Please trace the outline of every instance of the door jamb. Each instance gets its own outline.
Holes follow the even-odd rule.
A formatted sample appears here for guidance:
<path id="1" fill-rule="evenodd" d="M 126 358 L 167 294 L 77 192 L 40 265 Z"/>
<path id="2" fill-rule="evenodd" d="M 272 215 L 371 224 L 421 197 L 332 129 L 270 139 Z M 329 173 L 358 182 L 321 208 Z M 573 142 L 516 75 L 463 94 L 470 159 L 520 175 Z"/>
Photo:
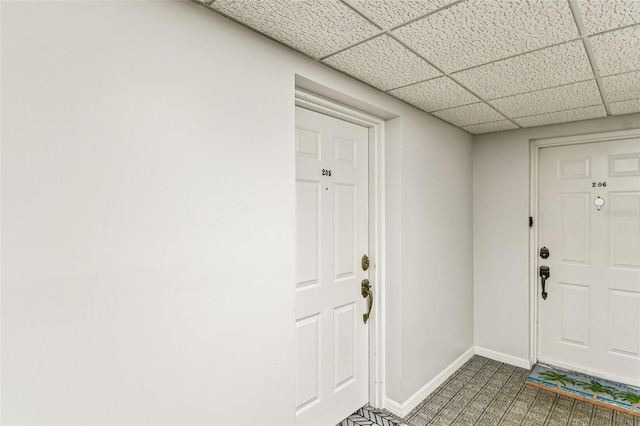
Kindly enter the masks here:
<path id="1" fill-rule="evenodd" d="M 538 278 L 536 266 L 538 261 L 537 249 L 538 245 L 538 181 L 539 175 L 538 170 L 540 149 L 545 147 L 613 141 L 633 137 L 640 137 L 640 129 L 627 130 L 556 138 L 530 140 L 530 156 L 531 160 L 530 181 L 530 216 L 534 218 L 534 224 L 530 229 L 529 272 L 529 361 L 532 366 L 538 361 Z"/>
<path id="2" fill-rule="evenodd" d="M 369 280 L 375 292 L 375 301 L 369 323 L 369 404 L 375 408 L 383 408 L 385 393 L 385 319 L 384 315 L 385 293 L 385 141 L 385 121 L 380 118 L 354 109 L 303 90 L 296 88 L 295 93 L 295 105 L 350 122 L 368 128 L 369 142 L 369 243 L 370 273 Z"/>

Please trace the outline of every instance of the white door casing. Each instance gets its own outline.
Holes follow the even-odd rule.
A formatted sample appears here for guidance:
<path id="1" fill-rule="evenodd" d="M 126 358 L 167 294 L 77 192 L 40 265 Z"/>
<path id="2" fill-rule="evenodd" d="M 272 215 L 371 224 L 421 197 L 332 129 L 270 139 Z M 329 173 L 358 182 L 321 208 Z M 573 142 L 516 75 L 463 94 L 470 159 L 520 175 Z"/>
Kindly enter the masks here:
<path id="1" fill-rule="evenodd" d="M 368 272 L 362 271 L 360 259 L 369 251 L 368 196 L 368 130 L 363 127 L 305 109 L 296 106 L 296 306 L 295 310 L 297 342 L 296 424 L 301 425 L 334 425 L 368 402 L 369 378 L 368 326 L 364 324 L 363 315 L 368 307 L 368 300 L 361 296 L 361 281 L 368 277 Z"/>
<path id="2" fill-rule="evenodd" d="M 534 255 L 536 259 L 536 292 L 538 311 L 538 360 L 563 367 L 634 385 L 640 384 L 640 139 L 633 137 L 621 140 L 546 147 L 540 148 L 538 183 L 538 243 Z M 546 284 L 547 300 L 541 298 L 541 280 L 538 273 L 540 265 L 549 266 L 551 274 Z M 538 250 L 544 246 L 550 250 L 549 259 L 541 259 Z M 594 201 L 599 197 L 605 202 L 599 211 Z"/>

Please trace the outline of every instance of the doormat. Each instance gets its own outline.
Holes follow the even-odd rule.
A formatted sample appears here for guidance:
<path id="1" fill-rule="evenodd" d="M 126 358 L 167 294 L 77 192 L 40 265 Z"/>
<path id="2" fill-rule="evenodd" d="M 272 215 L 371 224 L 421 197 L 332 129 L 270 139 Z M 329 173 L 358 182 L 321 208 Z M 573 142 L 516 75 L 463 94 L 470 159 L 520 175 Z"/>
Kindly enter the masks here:
<path id="1" fill-rule="evenodd" d="M 640 417 L 640 388 L 603 379 L 572 371 L 562 369 L 544 364 L 537 363 L 525 381 L 526 384 L 568 396 L 577 399 Z"/>

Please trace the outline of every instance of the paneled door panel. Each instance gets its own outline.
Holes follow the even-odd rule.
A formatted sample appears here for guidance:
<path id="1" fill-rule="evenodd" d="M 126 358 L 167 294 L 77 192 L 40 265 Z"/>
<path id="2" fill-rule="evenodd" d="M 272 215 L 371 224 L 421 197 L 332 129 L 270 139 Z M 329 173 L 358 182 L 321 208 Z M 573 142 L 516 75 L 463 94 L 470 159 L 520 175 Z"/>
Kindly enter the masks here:
<path id="1" fill-rule="evenodd" d="M 368 402 L 368 328 L 362 319 L 369 303 L 361 295 L 361 281 L 369 276 L 362 268 L 359 261 L 368 250 L 368 130 L 363 127 L 301 108 L 296 106 L 296 306 L 297 354 L 296 425 L 335 425 Z"/>
<path id="2" fill-rule="evenodd" d="M 298 365 L 296 403 L 296 409 L 301 410 L 305 409 L 318 402 L 320 395 L 320 382 L 319 378 L 320 374 L 320 337 L 321 333 L 320 326 L 320 315 L 316 314 L 305 318 L 298 319 L 296 322 L 296 334 L 298 351 L 297 355 Z"/>
<path id="3" fill-rule="evenodd" d="M 580 144 L 542 148 L 539 156 L 538 231 L 539 248 L 547 247 L 551 255 L 544 260 L 536 253 L 538 267 L 549 266 L 550 276 L 546 281 L 547 299 L 541 298 L 541 279 L 538 277 L 538 360 L 634 385 L 640 384 L 640 138 L 631 138 L 617 141 Z"/>
<path id="4" fill-rule="evenodd" d="M 300 180 L 296 182 L 296 208 L 299 215 L 296 225 L 296 240 L 297 252 L 296 275 L 296 285 L 298 288 L 310 285 L 319 285 L 319 268 L 320 254 L 319 250 L 320 226 L 320 182 Z"/>
<path id="5" fill-rule="evenodd" d="M 610 240 L 610 252 L 611 266 L 614 267 L 638 269 L 640 266 L 640 216 L 636 213 L 640 211 L 640 192 L 610 192 L 611 206 L 611 211 L 616 212 L 609 217 L 611 233 Z"/>

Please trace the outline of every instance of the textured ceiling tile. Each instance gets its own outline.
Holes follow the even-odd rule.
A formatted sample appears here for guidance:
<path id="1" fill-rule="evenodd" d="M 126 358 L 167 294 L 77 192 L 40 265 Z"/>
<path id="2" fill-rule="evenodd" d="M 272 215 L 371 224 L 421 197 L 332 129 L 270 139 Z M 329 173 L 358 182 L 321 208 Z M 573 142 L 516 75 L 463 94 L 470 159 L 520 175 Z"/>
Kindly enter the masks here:
<path id="1" fill-rule="evenodd" d="M 560 45 L 485 65 L 457 73 L 453 76 L 470 89 L 485 99 L 492 99 L 531 91 L 594 78 L 594 75 L 582 42 L 577 41 Z"/>
<path id="2" fill-rule="evenodd" d="M 347 0 L 348 3 L 352 5 L 367 16 L 377 24 L 386 29 L 391 28 L 395 26 L 431 12 L 447 5 L 455 0 Z"/>
<path id="3" fill-rule="evenodd" d="M 502 120 L 505 118 L 489 106 L 484 103 L 476 103 L 474 104 L 468 105 L 440 111 L 432 113 L 434 115 L 450 123 L 460 127 L 465 126 Z"/>
<path id="4" fill-rule="evenodd" d="M 461 128 L 473 134 L 480 134 L 500 131 L 507 130 L 517 129 L 518 127 L 508 120 L 502 120 L 493 122 L 466 126 Z"/>
<path id="5" fill-rule="evenodd" d="M 636 99 L 634 100 L 630 100 L 619 102 L 610 103 L 609 105 L 611 113 L 614 115 L 628 114 L 631 113 L 640 112 L 640 99 Z"/>
<path id="6" fill-rule="evenodd" d="M 591 43 L 599 70 L 602 76 L 621 73 L 629 71 L 640 70 L 640 25 L 620 30 L 590 37 Z"/>
<path id="7" fill-rule="evenodd" d="M 393 31 L 402 40 L 432 62 L 442 67 L 449 72 L 463 69 L 572 39 L 579 35 L 568 4 L 566 0 L 509 0 L 499 1 L 477 0 L 467 0 Z"/>
<path id="8" fill-rule="evenodd" d="M 584 82 L 576 83 L 529 93 L 521 94 L 494 100 L 488 102 L 509 117 L 514 118 L 572 109 L 601 104 L 602 100 L 595 80 L 592 80 Z"/>
<path id="9" fill-rule="evenodd" d="M 606 111 L 603 105 L 599 105 L 588 107 L 538 115 L 514 119 L 515 122 L 524 127 L 528 127 L 541 126 L 551 124 L 583 120 L 607 116 Z"/>
<path id="10" fill-rule="evenodd" d="M 592 34 L 617 28 L 637 23 L 640 23 L 640 1 L 636 0 L 577 0 L 585 28 L 588 34 Z"/>
<path id="11" fill-rule="evenodd" d="M 387 35 L 383 35 L 330 57 L 322 61 L 342 71 L 385 91 L 391 89 L 436 77 L 441 73 L 415 54 Z"/>
<path id="12" fill-rule="evenodd" d="M 477 102 L 480 100 L 468 91 L 447 77 L 442 77 L 413 85 L 390 91 L 389 93 L 425 111 L 429 112 Z"/>
<path id="13" fill-rule="evenodd" d="M 298 50 L 316 58 L 322 57 L 374 35 L 379 29 L 345 5 L 337 0 L 300 0 L 296 1 L 278 0 L 217 0 L 211 5 L 214 9 Z"/>
<path id="14" fill-rule="evenodd" d="M 621 101 L 631 99 L 640 99 L 640 71 L 606 77 L 602 78 L 602 84 L 607 100 L 611 102 Z"/>

